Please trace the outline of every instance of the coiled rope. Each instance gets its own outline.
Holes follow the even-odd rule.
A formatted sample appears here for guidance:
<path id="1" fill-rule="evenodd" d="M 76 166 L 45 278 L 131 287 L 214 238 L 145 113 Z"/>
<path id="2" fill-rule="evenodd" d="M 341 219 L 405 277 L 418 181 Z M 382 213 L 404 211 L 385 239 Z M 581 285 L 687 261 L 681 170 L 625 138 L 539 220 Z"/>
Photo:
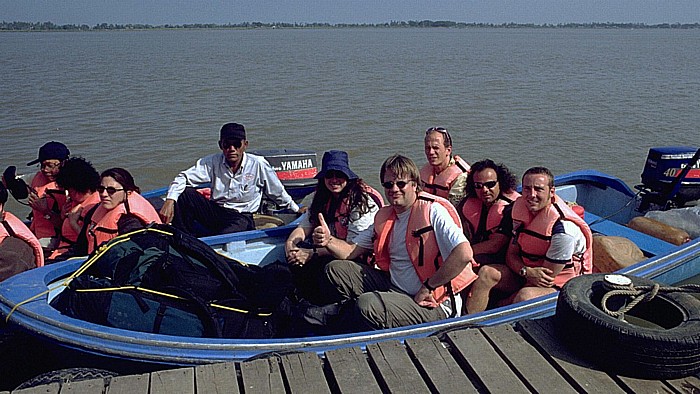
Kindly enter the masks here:
<path id="1" fill-rule="evenodd" d="M 622 318 L 624 314 L 630 311 L 637 305 L 643 302 L 647 302 L 652 300 L 660 293 L 671 293 L 675 292 L 694 293 L 700 293 L 700 285 L 696 284 L 689 284 L 678 286 L 662 286 L 657 283 L 652 285 L 638 286 L 636 287 L 632 284 L 626 285 L 614 284 L 604 280 L 604 285 L 609 291 L 601 298 L 601 306 L 604 312 L 611 316 L 618 318 Z M 627 296 L 633 299 L 628 304 L 616 311 L 610 310 L 607 305 L 607 301 L 613 296 Z"/>

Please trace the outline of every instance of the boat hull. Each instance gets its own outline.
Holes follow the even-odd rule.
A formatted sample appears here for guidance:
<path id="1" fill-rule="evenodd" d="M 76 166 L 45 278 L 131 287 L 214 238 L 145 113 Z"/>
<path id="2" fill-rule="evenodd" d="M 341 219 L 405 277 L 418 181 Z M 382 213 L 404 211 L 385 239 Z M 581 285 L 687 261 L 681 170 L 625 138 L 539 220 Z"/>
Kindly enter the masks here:
<path id="1" fill-rule="evenodd" d="M 265 353 L 303 350 L 321 353 L 336 348 L 365 345 L 379 341 L 400 340 L 431 335 L 437 332 L 463 328 L 475 325 L 493 325 L 549 316 L 555 312 L 556 294 L 471 315 L 408 327 L 341 335 L 303 338 L 257 340 L 179 337 L 130 331 L 93 324 L 64 316 L 48 305 L 49 295 L 45 294 L 21 305 L 26 300 L 45 291 L 53 284 L 75 271 L 83 261 L 76 259 L 25 272 L 0 284 L 0 314 L 6 316 L 11 313 L 8 321 L 15 327 L 59 346 L 94 355 L 106 360 L 114 359 L 159 365 L 190 365 L 228 361 L 240 361 Z M 633 209 L 626 213 L 615 212 L 617 208 L 634 197 L 634 193 L 618 180 L 596 172 L 580 172 L 557 178 L 558 189 L 565 198 L 580 201 L 590 200 L 586 208 L 589 222 L 606 215 L 621 216 L 634 216 Z M 653 242 L 640 234 L 632 234 L 639 237 L 638 243 L 651 242 L 641 249 L 653 256 L 620 272 L 644 277 L 666 283 L 675 283 L 698 274 L 700 263 L 700 238 L 681 246 Z M 223 253 L 236 257 L 241 261 L 262 264 L 284 257 L 284 242 L 290 228 L 276 228 L 248 234 L 233 234 L 209 238 L 205 241 Z M 626 227 L 614 223 L 606 227 L 595 224 L 612 235 Z M 608 203 L 600 200 L 605 195 Z"/>

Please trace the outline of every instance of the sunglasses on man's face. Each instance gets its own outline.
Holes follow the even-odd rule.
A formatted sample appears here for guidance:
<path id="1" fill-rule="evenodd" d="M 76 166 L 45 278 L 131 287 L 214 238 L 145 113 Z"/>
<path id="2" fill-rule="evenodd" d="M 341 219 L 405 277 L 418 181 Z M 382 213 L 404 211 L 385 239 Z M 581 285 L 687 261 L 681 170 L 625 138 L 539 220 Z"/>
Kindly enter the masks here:
<path id="1" fill-rule="evenodd" d="M 480 189 L 484 187 L 488 188 L 486 189 L 491 189 L 495 187 L 498 183 L 498 181 L 489 181 L 485 182 L 474 182 L 473 184 L 475 189 Z"/>
<path id="2" fill-rule="evenodd" d="M 395 181 L 397 182 L 391 181 L 387 181 L 382 183 L 382 186 L 386 189 L 392 189 L 395 184 L 399 189 L 402 189 L 406 187 L 409 182 L 405 181 Z"/>
<path id="3" fill-rule="evenodd" d="M 119 191 L 124 191 L 124 189 L 122 188 L 118 189 L 114 187 L 111 186 L 107 187 L 101 185 L 96 188 L 96 189 L 98 193 L 102 193 L 102 192 L 106 191 L 108 195 L 112 195 Z"/>
<path id="4" fill-rule="evenodd" d="M 219 145 L 221 149 L 228 149 L 233 146 L 236 149 L 240 149 L 243 144 L 243 140 L 239 140 L 235 139 L 237 140 L 223 140 L 219 141 Z"/>

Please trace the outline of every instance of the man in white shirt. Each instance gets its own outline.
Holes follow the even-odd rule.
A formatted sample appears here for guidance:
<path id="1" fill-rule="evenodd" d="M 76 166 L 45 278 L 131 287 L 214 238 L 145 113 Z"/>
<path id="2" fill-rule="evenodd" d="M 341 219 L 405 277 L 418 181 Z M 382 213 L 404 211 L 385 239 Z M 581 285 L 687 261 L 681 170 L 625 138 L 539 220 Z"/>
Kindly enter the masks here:
<path id="1" fill-rule="evenodd" d="M 313 238 L 315 244 L 326 247 L 333 255 L 343 260 L 335 260 L 326 267 L 326 277 L 343 301 L 354 300 L 352 323 L 359 325 L 353 329 L 379 329 L 403 326 L 438 320 L 458 315 L 461 310 L 460 291 L 477 278 L 472 269 L 472 250 L 460 227 L 456 209 L 445 199 L 421 192 L 418 168 L 409 158 L 395 154 L 383 163 L 380 176 L 389 204 L 376 214 L 373 226 L 357 235 L 353 243 L 340 242 L 332 236 L 321 215 L 321 226 L 314 229 Z M 369 251 L 374 251 L 377 268 L 356 263 L 350 259 Z"/>
<path id="2" fill-rule="evenodd" d="M 172 223 L 174 226 L 198 237 L 250 230 L 254 229 L 253 213 L 259 211 L 263 193 L 281 206 L 287 206 L 296 213 L 300 209 L 287 192 L 273 169 L 264 157 L 245 153 L 248 143 L 244 126 L 236 123 L 228 123 L 223 125 L 220 131 L 219 147 L 222 152 L 206 156 L 198 160 L 194 166 L 178 174 L 170 185 L 164 205 L 160 211 L 160 215 L 164 223 Z M 210 183 L 211 195 L 208 200 L 194 188 Z"/>

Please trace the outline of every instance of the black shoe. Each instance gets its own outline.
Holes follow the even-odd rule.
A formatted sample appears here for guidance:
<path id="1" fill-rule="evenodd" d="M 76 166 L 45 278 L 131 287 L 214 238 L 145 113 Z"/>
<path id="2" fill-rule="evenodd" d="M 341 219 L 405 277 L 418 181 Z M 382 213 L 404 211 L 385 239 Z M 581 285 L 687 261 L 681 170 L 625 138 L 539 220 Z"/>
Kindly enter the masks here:
<path id="1" fill-rule="evenodd" d="M 336 316 L 340 313 L 341 307 L 342 305 L 337 303 L 320 306 L 315 306 L 311 305 L 306 308 L 300 316 L 308 323 L 314 325 L 327 326 L 332 318 Z"/>

